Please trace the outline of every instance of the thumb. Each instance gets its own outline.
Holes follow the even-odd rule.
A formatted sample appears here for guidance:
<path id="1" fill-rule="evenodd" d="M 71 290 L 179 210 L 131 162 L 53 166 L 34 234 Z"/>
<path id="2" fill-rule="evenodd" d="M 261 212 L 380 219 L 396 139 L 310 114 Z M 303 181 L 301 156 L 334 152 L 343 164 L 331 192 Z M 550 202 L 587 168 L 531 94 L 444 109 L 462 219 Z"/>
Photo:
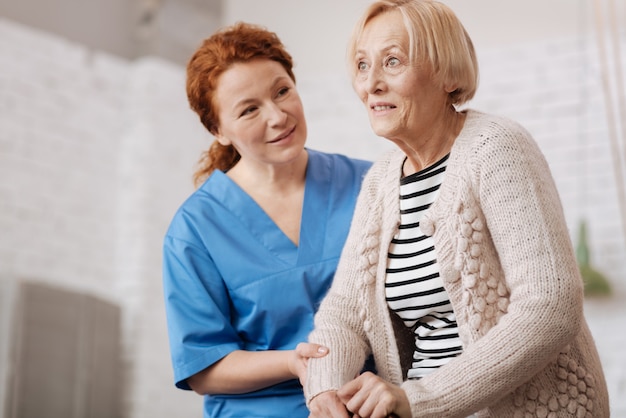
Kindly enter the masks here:
<path id="1" fill-rule="evenodd" d="M 302 357 L 311 358 L 318 358 L 323 357 L 329 353 L 329 348 L 319 344 L 311 343 L 300 343 L 296 348 L 297 353 Z"/>
<path id="2" fill-rule="evenodd" d="M 315 355 L 311 357 L 315 357 L 317 358 L 326 356 L 329 352 L 329 351 L 328 347 L 322 345 L 316 344 L 312 344 L 315 349 Z"/>

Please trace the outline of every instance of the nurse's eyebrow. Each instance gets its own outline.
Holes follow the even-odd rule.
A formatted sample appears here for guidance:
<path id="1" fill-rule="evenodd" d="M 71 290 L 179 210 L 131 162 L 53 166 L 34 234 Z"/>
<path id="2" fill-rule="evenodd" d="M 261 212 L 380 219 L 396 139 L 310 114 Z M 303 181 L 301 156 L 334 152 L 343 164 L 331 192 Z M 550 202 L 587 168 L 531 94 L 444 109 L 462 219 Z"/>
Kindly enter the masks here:
<path id="1" fill-rule="evenodd" d="M 245 98 L 234 103 L 233 108 L 235 110 L 239 109 L 239 108 L 247 106 L 251 104 L 256 104 L 257 99 L 253 98 Z M 271 83 L 271 87 L 273 90 L 276 86 L 286 82 L 292 81 L 291 78 L 285 75 L 277 75 Z"/>
<path id="2" fill-rule="evenodd" d="M 255 100 L 257 99 L 249 98 L 245 98 L 247 99 L 243 99 L 237 102 L 233 105 L 233 108 L 236 109 L 240 107 L 244 107 L 257 101 Z"/>

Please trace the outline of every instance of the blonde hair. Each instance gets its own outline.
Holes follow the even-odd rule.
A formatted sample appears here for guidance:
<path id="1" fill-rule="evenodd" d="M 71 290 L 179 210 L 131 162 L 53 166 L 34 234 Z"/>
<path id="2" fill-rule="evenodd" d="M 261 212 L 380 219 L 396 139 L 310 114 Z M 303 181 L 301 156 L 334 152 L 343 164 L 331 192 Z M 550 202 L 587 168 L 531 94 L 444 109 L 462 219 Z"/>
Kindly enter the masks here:
<path id="1" fill-rule="evenodd" d="M 356 24 L 349 40 L 347 51 L 347 59 L 349 72 L 353 81 L 356 76 L 357 69 L 355 61 L 357 45 L 366 25 L 375 17 L 388 12 L 397 11 L 401 13 L 409 38 L 409 58 L 414 63 L 425 61 L 431 66 L 435 79 L 443 86 L 452 86 L 453 90 L 449 94 L 451 104 L 460 105 L 470 100 L 474 95 L 478 86 L 479 73 L 477 59 L 472 41 L 459 19 L 449 7 L 435 0 L 378 0 L 370 5 Z"/>

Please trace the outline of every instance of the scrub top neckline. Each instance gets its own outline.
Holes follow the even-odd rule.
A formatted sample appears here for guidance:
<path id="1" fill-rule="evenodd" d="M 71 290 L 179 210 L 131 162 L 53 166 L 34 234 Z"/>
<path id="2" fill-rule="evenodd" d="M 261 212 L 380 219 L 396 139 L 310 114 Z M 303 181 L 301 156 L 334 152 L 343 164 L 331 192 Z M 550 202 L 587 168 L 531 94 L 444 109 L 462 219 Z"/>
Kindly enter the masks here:
<path id="1" fill-rule="evenodd" d="M 278 226 L 252 197 L 222 171 L 218 170 L 214 171 L 202 188 L 209 186 L 215 199 L 240 221 L 242 225 L 265 247 L 277 257 L 291 264 L 300 264 L 310 262 L 320 258 L 319 253 L 324 247 L 327 213 L 330 197 L 327 192 L 330 188 L 330 176 L 323 173 L 331 169 L 317 153 L 307 149 L 308 155 L 303 203 L 299 245 L 295 244 Z"/>

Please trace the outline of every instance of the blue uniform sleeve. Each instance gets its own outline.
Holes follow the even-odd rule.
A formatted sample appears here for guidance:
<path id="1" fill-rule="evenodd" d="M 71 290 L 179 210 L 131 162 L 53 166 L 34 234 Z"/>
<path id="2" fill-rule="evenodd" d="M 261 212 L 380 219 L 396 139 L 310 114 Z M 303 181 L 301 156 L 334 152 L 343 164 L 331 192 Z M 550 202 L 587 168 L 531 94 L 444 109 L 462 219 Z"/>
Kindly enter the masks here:
<path id="1" fill-rule="evenodd" d="M 201 246 L 168 235 L 164 240 L 163 263 L 163 286 L 171 355 L 176 386 L 182 389 L 191 390 L 185 379 L 206 368 L 233 351 L 241 348 L 242 343 L 230 321 L 230 302 L 227 290 L 208 252 Z"/>

